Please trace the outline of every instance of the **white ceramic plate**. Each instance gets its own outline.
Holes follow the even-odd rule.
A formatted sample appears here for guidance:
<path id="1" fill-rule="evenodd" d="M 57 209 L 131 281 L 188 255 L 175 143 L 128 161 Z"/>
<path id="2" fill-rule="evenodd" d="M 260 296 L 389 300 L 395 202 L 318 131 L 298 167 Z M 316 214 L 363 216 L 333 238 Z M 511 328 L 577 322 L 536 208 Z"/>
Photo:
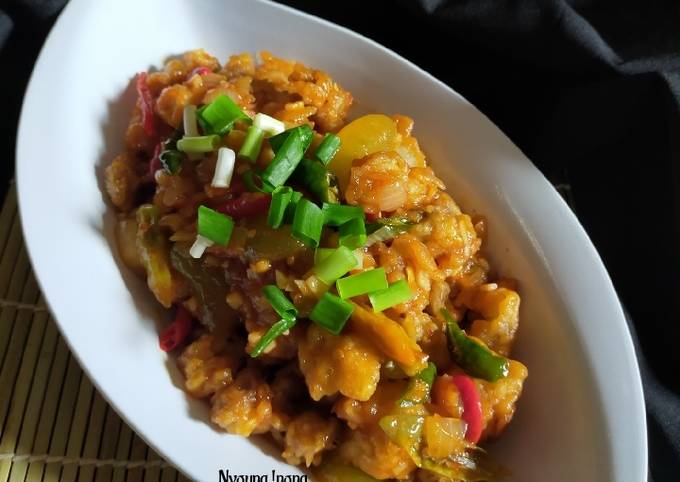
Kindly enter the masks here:
<path id="1" fill-rule="evenodd" d="M 298 473 L 244 439 L 219 432 L 206 423 L 206 407 L 185 397 L 174 362 L 158 349 L 156 324 L 159 314 L 145 286 L 127 272 L 114 256 L 112 236 L 113 215 L 101 192 L 101 170 L 122 147 L 122 137 L 135 96 L 128 84 L 134 73 L 161 64 L 165 57 L 202 46 L 224 61 L 232 52 L 268 50 L 328 71 L 356 96 L 362 110 L 408 114 L 416 120 L 416 134 L 434 168 L 466 210 L 484 213 L 490 221 L 489 251 L 497 268 L 521 280 L 522 307 L 519 337 L 514 356 L 529 366 L 530 374 L 514 423 L 491 451 L 513 470 L 512 482 L 643 482 L 646 477 L 646 426 L 641 384 L 631 339 L 615 291 L 596 251 L 569 208 L 534 166 L 489 120 L 455 92 L 404 59 L 359 35 L 296 11 L 258 0 L 112 0 L 102 1 L 72 0 L 52 31 L 38 61 L 25 98 L 18 139 L 17 160 L 19 199 L 25 236 L 37 277 L 65 338 L 96 385 L 117 410 L 155 449 L 195 480 L 218 480 L 219 468 L 234 474 Z"/>

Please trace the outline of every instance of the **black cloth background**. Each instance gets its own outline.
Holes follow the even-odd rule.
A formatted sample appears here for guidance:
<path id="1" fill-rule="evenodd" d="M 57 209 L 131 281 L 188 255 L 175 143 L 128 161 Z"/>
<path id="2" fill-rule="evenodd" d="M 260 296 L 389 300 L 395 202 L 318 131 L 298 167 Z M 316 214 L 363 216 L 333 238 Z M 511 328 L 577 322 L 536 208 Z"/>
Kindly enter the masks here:
<path id="1" fill-rule="evenodd" d="M 391 48 L 443 80 L 482 110 L 516 143 L 553 183 L 560 186 L 602 255 L 637 335 L 648 411 L 651 475 L 656 482 L 680 481 L 680 377 L 678 373 L 680 329 L 679 251 L 680 241 L 680 1 L 508 0 L 347 0 L 343 1 L 283 0 L 287 4 L 351 28 Z M 64 0 L 18 0 L 0 2 L 0 61 L 2 76 L 0 127 L 2 156 L 0 171 L 4 186 L 12 176 L 16 127 L 23 92 L 38 50 Z"/>

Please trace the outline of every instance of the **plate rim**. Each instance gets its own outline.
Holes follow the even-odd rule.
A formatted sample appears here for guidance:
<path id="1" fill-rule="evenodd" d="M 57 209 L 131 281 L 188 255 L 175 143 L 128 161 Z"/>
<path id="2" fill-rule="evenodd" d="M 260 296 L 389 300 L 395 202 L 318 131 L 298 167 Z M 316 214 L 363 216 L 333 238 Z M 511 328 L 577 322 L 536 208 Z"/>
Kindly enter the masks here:
<path id="1" fill-rule="evenodd" d="M 632 363 L 635 398 L 634 407 L 638 417 L 636 430 L 642 435 L 637 447 L 640 451 L 640 482 L 646 480 L 648 469 L 648 449 L 646 413 L 640 366 L 634 346 L 631 329 L 626 322 L 624 311 L 608 272 L 598 252 L 587 233 L 572 210 L 540 171 L 501 129 L 479 109 L 448 85 L 414 63 L 374 40 L 345 27 L 322 18 L 270 0 L 249 0 L 302 18 L 351 37 L 372 47 L 444 89 L 448 95 L 452 95 L 472 107 L 498 130 L 499 135 L 503 136 L 520 153 L 528 165 L 552 191 L 553 200 L 558 204 L 563 214 L 569 217 L 584 246 L 597 261 L 597 268 L 604 277 L 605 287 L 612 293 L 617 305 L 617 322 L 623 328 L 626 346 L 622 347 L 628 360 Z M 22 100 L 22 106 L 16 135 L 15 170 L 19 218 L 25 245 L 34 274 L 52 318 L 56 323 L 63 338 L 81 368 L 101 395 L 123 420 L 127 424 L 153 449 L 184 474 L 191 474 L 193 471 L 174 460 L 135 424 L 127 416 L 117 405 L 92 374 L 88 365 L 84 363 L 79 352 L 74 347 L 65 329 L 52 309 L 51 296 L 44 288 L 40 271 L 34 264 L 34 250 L 39 250 L 30 239 L 25 224 L 25 198 L 30 196 L 27 183 L 21 164 L 23 139 L 27 139 L 26 112 L 27 99 L 34 95 L 36 80 L 48 48 L 62 29 L 66 18 L 74 14 L 81 5 L 87 4 L 88 0 L 71 0 L 62 10 L 44 42 L 35 63 Z"/>

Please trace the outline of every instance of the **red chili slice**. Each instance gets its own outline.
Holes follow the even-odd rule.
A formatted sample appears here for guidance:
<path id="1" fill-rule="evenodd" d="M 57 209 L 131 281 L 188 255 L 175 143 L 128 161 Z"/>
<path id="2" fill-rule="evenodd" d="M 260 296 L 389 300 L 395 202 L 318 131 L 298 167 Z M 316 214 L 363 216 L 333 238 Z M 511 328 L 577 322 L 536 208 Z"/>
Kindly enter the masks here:
<path id="1" fill-rule="evenodd" d="M 155 175 L 156 171 L 162 168 L 162 164 L 159 157 L 163 149 L 163 142 L 159 142 L 156 146 L 152 157 L 149 163 L 149 175 L 152 181 L 155 181 Z"/>
<path id="2" fill-rule="evenodd" d="M 147 78 L 148 76 L 146 72 L 139 72 L 136 77 L 136 89 L 139 97 L 139 101 L 142 117 L 142 124 L 147 136 L 152 137 L 156 136 L 155 113 L 154 115 L 153 101 L 151 93 L 147 83 Z"/>
<path id="3" fill-rule="evenodd" d="M 161 334 L 159 338 L 159 342 L 161 350 L 168 352 L 173 350 L 179 346 L 187 337 L 191 331 L 192 323 L 192 317 L 188 310 L 181 306 L 178 306 L 174 320 Z"/>
<path id="4" fill-rule="evenodd" d="M 271 195 L 267 194 L 246 192 L 240 195 L 238 198 L 220 203 L 215 205 L 214 209 L 222 213 L 230 216 L 234 219 L 241 219 L 265 213 L 268 211 L 271 200 Z"/>
<path id="5" fill-rule="evenodd" d="M 477 443 L 481 436 L 483 425 L 481 403 L 479 393 L 474 381 L 467 375 L 460 373 L 456 373 L 452 375 L 453 382 L 456 386 L 460 394 L 463 407 L 462 419 L 467 423 L 466 440 L 472 443 Z"/>

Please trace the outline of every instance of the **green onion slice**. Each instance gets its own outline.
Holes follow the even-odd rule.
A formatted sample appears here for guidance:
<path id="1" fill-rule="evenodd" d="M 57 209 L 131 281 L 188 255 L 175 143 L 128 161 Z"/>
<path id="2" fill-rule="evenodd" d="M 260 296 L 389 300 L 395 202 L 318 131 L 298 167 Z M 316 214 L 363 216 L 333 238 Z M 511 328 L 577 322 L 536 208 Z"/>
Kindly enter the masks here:
<path id="1" fill-rule="evenodd" d="M 333 158 L 340 148 L 341 142 L 340 138 L 336 135 L 332 133 L 327 133 L 320 144 L 317 149 L 314 157 L 324 165 L 327 165 Z"/>
<path id="2" fill-rule="evenodd" d="M 252 121 L 231 98 L 224 94 L 219 96 L 209 104 L 199 109 L 197 113 L 198 120 L 203 129 L 204 133 L 211 134 L 217 134 L 221 136 L 228 132 L 237 120 Z"/>
<path id="3" fill-rule="evenodd" d="M 368 294 L 369 298 L 375 312 L 379 312 L 396 305 L 407 301 L 411 299 L 412 295 L 411 291 L 406 280 L 402 279 L 394 283 L 390 284 L 388 288 Z"/>
<path id="4" fill-rule="evenodd" d="M 327 256 L 319 261 L 314 268 L 315 273 L 320 280 L 329 285 L 355 267 L 358 262 L 352 250 L 344 246 L 340 246 Z"/>
<path id="5" fill-rule="evenodd" d="M 293 221 L 298 202 L 302 199 L 303 195 L 298 191 L 293 191 L 290 202 L 287 207 L 284 219 L 285 223 L 292 223 Z"/>
<path id="6" fill-rule="evenodd" d="M 340 226 L 339 231 L 339 245 L 346 246 L 351 249 L 356 249 L 363 246 L 365 243 L 367 238 L 364 220 L 360 218 L 353 218 Z"/>
<path id="7" fill-rule="evenodd" d="M 337 249 L 335 248 L 318 248 L 315 250 L 314 261 L 315 265 L 321 262 L 325 259 Z M 355 265 L 350 269 L 356 269 L 361 267 L 363 262 L 363 253 L 359 250 L 354 250 L 353 253 L 355 257 Z"/>
<path id="8" fill-rule="evenodd" d="M 303 186 L 321 202 L 337 204 L 340 199 L 337 177 L 330 171 L 317 161 L 303 158 L 295 170 L 293 176 L 295 181 Z"/>
<path id="9" fill-rule="evenodd" d="M 217 135 L 205 135 L 207 136 L 189 137 L 184 137 L 177 142 L 177 149 L 187 153 L 200 153 L 211 152 L 217 149 L 220 142 L 220 137 Z"/>
<path id="10" fill-rule="evenodd" d="M 249 192 L 271 193 L 274 189 L 263 183 L 259 176 L 252 170 L 248 170 L 243 174 L 242 178 L 245 185 Z M 257 185 L 261 185 L 261 187 Z"/>
<path id="11" fill-rule="evenodd" d="M 197 109 L 195 105 L 185 105 L 183 112 L 183 121 L 184 135 L 190 137 L 196 137 L 201 135 L 198 130 L 196 113 Z"/>
<path id="12" fill-rule="evenodd" d="M 293 319 L 297 317 L 298 311 L 282 291 L 275 285 L 267 285 L 262 288 L 262 292 L 264 296 L 270 303 L 275 311 L 284 319 Z"/>
<path id="13" fill-rule="evenodd" d="M 309 146 L 313 138 L 313 131 L 309 125 L 304 124 L 287 130 L 277 135 L 273 136 L 268 139 L 270 145 L 273 151 L 277 153 L 291 134 L 295 134 L 300 136 L 304 145 Z"/>
<path id="14" fill-rule="evenodd" d="M 270 329 L 262 336 L 253 349 L 250 354 L 251 358 L 256 358 L 261 355 L 270 343 L 293 327 L 296 323 L 296 318 L 289 319 L 283 318 L 270 327 Z"/>
<path id="15" fill-rule="evenodd" d="M 322 208 L 324 219 L 324 224 L 331 226 L 340 226 L 355 218 L 363 220 L 365 215 L 362 207 L 357 206 L 323 203 Z"/>
<path id="16" fill-rule="evenodd" d="M 268 213 L 267 222 L 270 227 L 277 230 L 283 223 L 287 208 L 290 203 L 293 194 L 293 190 L 289 187 L 285 186 L 280 186 L 273 191 L 270 205 Z"/>
<path id="17" fill-rule="evenodd" d="M 285 124 L 281 121 L 265 114 L 261 113 L 257 113 L 254 118 L 253 125 L 256 126 L 269 136 L 277 135 L 285 131 Z"/>
<path id="18" fill-rule="evenodd" d="M 170 174 L 174 174 L 180 171 L 181 165 L 184 158 L 184 154 L 176 150 L 172 149 L 168 149 L 162 151 L 159 155 L 159 159 L 164 169 Z"/>
<path id="19" fill-rule="evenodd" d="M 277 151 L 272 161 L 262 173 L 262 180 L 275 188 L 284 184 L 293 173 L 300 162 L 311 141 L 311 136 L 305 136 L 305 130 L 301 127 L 305 127 L 311 132 L 310 126 L 300 126 L 278 135 L 280 136 L 289 133 Z M 279 136 L 274 136 L 270 140 L 275 138 Z"/>
<path id="20" fill-rule="evenodd" d="M 312 202 L 306 199 L 302 198 L 297 203 L 292 225 L 292 236 L 308 246 L 317 247 L 320 239 L 323 225 L 323 215 L 320 208 Z"/>
<path id="21" fill-rule="evenodd" d="M 383 268 L 376 268 L 359 273 L 343 278 L 337 280 L 336 287 L 341 298 L 345 299 L 376 291 L 387 289 L 388 285 L 385 272 Z"/>
<path id="22" fill-rule="evenodd" d="M 352 304 L 343 300 L 337 296 L 330 293 L 326 292 L 314 307 L 309 316 L 312 321 L 336 335 L 341 332 L 354 309 Z"/>
<path id="23" fill-rule="evenodd" d="M 258 159 L 261 149 L 264 136 L 264 131 L 255 125 L 251 125 L 248 129 L 247 133 L 242 146 L 238 154 L 239 158 L 245 159 L 252 163 L 253 163 Z"/>
<path id="24" fill-rule="evenodd" d="M 232 233 L 234 225 L 234 221 L 230 217 L 216 211 L 201 204 L 198 209 L 198 234 L 210 240 L 219 245 L 223 246 L 227 245 Z"/>

